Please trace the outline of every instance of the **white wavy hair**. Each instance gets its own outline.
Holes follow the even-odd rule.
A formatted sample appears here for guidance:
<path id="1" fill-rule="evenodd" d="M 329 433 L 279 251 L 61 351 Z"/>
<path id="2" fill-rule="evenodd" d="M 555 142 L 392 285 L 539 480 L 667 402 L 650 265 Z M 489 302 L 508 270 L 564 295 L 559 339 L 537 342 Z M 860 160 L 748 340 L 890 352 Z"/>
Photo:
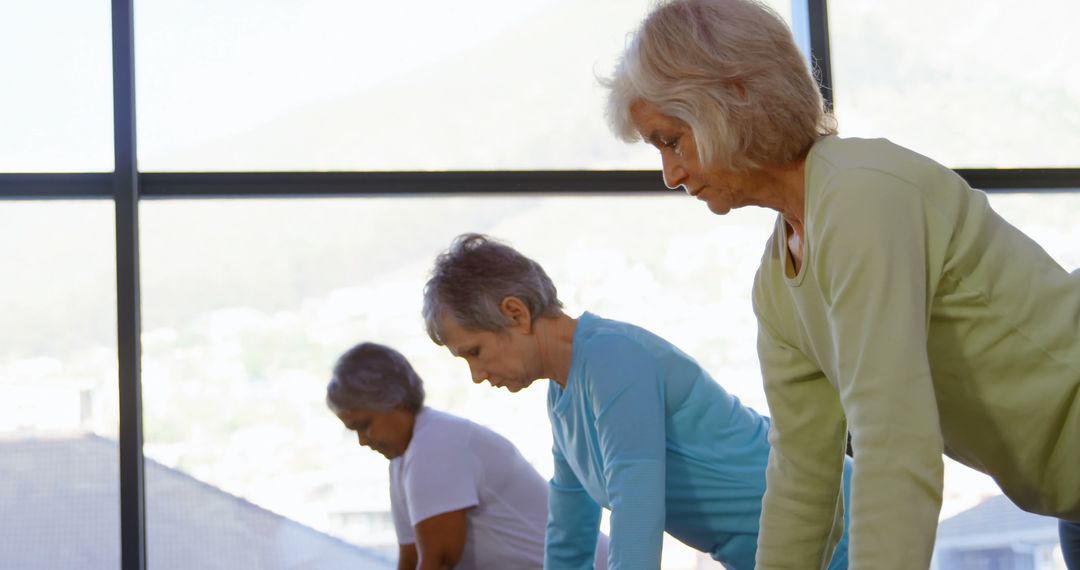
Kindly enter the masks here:
<path id="1" fill-rule="evenodd" d="M 630 118 L 630 107 L 639 101 L 649 103 L 662 113 L 688 123 L 695 139 L 701 164 L 739 171 L 786 165 L 804 157 L 814 142 L 823 136 L 836 133 L 835 119 L 826 112 L 818 86 L 784 21 L 767 6 L 752 0 L 673 0 L 654 9 L 631 38 L 611 78 L 600 80 L 609 91 L 606 115 L 613 132 L 624 141 L 633 142 L 641 138 Z"/>

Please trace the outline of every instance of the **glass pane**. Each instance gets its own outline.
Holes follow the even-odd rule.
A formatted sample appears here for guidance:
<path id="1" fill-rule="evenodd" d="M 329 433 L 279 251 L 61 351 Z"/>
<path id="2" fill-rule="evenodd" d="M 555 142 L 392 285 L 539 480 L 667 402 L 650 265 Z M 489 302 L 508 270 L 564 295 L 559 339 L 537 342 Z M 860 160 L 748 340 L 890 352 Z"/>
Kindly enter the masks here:
<path id="1" fill-rule="evenodd" d="M 1064 268 L 1069 271 L 1080 269 L 1080 226 L 1077 222 L 1080 218 L 1080 188 L 1070 191 L 1055 193 L 998 193 L 990 194 L 990 201 L 993 208 L 1012 224 L 1019 228 L 1038 243 Z"/>
<path id="2" fill-rule="evenodd" d="M 740 212 L 722 221 L 681 195 L 642 197 L 576 197 L 167 201 L 142 204 L 144 331 L 143 368 L 147 466 L 192 476 L 184 484 L 202 483 L 202 495 L 172 496 L 148 476 L 150 565 L 175 564 L 194 568 L 197 552 L 177 553 L 175 536 L 156 530 L 155 511 L 163 503 L 182 504 L 188 513 L 214 512 L 214 521 L 227 517 L 236 533 L 273 520 L 284 535 L 263 533 L 262 553 L 284 548 L 300 560 L 344 551 L 343 556 L 396 558 L 396 539 L 389 515 L 387 461 L 360 448 L 323 404 L 325 384 L 336 356 L 358 341 L 373 340 L 401 349 L 426 381 L 429 405 L 485 424 L 511 439 L 545 478 L 551 476 L 550 433 L 542 384 L 515 395 L 471 383 L 466 365 L 427 339 L 419 314 L 421 290 L 435 256 L 461 231 L 482 231 L 506 239 L 545 265 L 573 316 L 585 309 L 649 327 L 699 358 L 728 389 L 759 410 L 765 409 L 755 352 L 755 322 L 748 299 L 754 271 L 773 219 L 765 210 Z M 698 568 L 698 555 L 671 540 L 665 547 L 665 569 Z M 336 536 L 348 542 L 320 550 L 291 544 L 296 537 Z M 252 556 L 244 561 L 245 568 L 277 568 Z M 552 219 L 575 231 L 550 232 Z M 716 315 L 723 315 L 725 326 L 716 327 Z"/>
<path id="3" fill-rule="evenodd" d="M 603 119 L 603 92 L 595 77 L 609 72 L 626 39 L 654 3 L 649 0 L 518 0 L 485 0 L 390 2 L 379 3 L 333 0 L 270 3 L 257 0 L 167 2 L 160 0 L 136 1 L 140 168 L 145 171 L 388 170 L 491 170 L 656 168 L 657 160 L 645 145 L 625 145 L 611 135 Z M 784 15 L 790 14 L 790 1 L 774 2 Z"/>
<path id="4" fill-rule="evenodd" d="M 988 168 L 1035 167 L 1080 167 L 1080 71 L 1074 54 L 1080 53 L 1080 35 L 1075 34 L 1075 22 L 1080 21 L 1080 4 L 1072 0 L 1033 0 L 1022 5 L 1004 0 L 995 0 L 978 4 L 916 0 L 902 3 L 837 0 L 829 2 L 832 66 L 840 133 L 847 136 L 885 137 L 953 167 Z"/>
<path id="5" fill-rule="evenodd" d="M 0 568 L 47 570 L 59 568 L 116 569 L 120 566 L 116 317 L 113 211 L 112 202 L 0 202 L 0 357 L 0 537 Z"/>
<path id="6" fill-rule="evenodd" d="M 111 83 L 111 24 L 110 3 L 104 0 L 6 0 L 0 4 L 0 70 L 4 85 L 0 90 L 0 172 L 107 172 L 113 170 L 113 137 Z"/>

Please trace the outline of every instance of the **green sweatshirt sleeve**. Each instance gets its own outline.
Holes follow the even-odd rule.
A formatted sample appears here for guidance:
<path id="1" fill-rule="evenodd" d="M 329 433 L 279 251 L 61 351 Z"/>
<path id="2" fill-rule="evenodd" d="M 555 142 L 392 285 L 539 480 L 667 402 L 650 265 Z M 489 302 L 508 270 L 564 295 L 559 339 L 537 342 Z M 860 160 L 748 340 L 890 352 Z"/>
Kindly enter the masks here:
<path id="1" fill-rule="evenodd" d="M 841 487 L 846 441 L 846 428 L 838 394 L 819 369 L 797 350 L 783 343 L 761 322 L 759 326 L 758 346 L 768 403 L 773 414 L 769 437 L 772 447 L 766 472 L 767 486 L 763 501 L 756 567 L 763 570 L 827 568 L 835 545 L 842 535 L 844 522 Z"/>
<path id="2" fill-rule="evenodd" d="M 812 238 L 817 248 L 811 269 L 828 307 L 827 324 L 835 357 L 835 381 L 852 434 L 855 456 L 851 506 L 850 567 L 881 570 L 929 567 L 941 501 L 943 474 L 943 444 L 927 349 L 928 307 L 927 261 L 928 226 L 920 191 L 895 177 L 870 169 L 853 169 L 838 173 L 816 209 L 817 226 Z"/>

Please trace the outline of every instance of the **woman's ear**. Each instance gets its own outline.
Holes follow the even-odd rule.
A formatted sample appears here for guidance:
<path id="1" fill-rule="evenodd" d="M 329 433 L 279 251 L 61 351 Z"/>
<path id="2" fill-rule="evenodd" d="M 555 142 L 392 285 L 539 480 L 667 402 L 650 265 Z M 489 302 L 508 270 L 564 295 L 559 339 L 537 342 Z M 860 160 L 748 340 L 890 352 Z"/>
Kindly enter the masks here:
<path id="1" fill-rule="evenodd" d="M 504 316 L 513 322 L 512 326 L 521 328 L 525 333 L 530 333 L 532 326 L 532 318 L 531 313 L 527 306 L 518 298 L 513 296 L 507 296 L 500 303 L 500 310 Z"/>

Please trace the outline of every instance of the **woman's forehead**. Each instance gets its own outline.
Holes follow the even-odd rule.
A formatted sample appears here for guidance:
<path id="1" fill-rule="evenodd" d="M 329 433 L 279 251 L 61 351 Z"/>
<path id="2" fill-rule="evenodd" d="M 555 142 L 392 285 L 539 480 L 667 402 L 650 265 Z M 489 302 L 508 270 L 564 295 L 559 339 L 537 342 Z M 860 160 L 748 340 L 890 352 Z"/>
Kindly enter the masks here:
<path id="1" fill-rule="evenodd" d="M 498 335 L 491 331 L 463 327 L 453 316 L 444 316 L 439 318 L 439 336 L 445 346 L 456 356 L 460 356 L 462 352 Z"/>
<path id="2" fill-rule="evenodd" d="M 344 423 L 354 423 L 358 422 L 369 421 L 378 413 L 372 410 L 362 409 L 350 409 L 348 410 L 344 410 L 337 414 L 340 420 Z"/>
<path id="3" fill-rule="evenodd" d="M 648 142 L 653 142 L 660 132 L 685 127 L 685 123 L 677 118 L 665 114 L 652 104 L 642 100 L 638 100 L 630 107 L 630 117 L 639 134 Z"/>

